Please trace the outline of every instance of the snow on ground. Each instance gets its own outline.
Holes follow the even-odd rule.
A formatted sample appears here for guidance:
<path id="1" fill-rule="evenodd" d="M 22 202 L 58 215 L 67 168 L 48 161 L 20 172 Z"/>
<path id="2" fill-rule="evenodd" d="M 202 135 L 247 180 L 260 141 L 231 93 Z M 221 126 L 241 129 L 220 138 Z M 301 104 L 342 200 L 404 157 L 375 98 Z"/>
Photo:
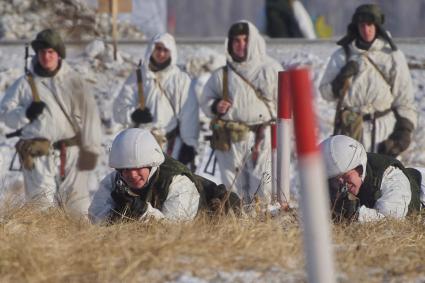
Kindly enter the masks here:
<path id="1" fill-rule="evenodd" d="M 68 40 L 73 39 L 91 39 L 96 36 L 111 39 L 111 17 L 105 13 L 97 13 L 92 4 L 88 6 L 85 0 L 69 0 L 65 1 L 49 0 L 4 0 L 0 2 L 0 38 L 12 40 L 15 39 L 26 39 L 33 38 L 40 31 L 48 27 L 54 27 L 60 31 Z M 120 16 L 117 25 L 119 38 L 143 39 L 145 36 L 135 25 L 126 20 L 120 20 Z"/>
<path id="2" fill-rule="evenodd" d="M 147 44 L 120 46 L 117 62 L 113 60 L 112 47 L 99 40 L 95 40 L 82 48 L 74 46 L 69 47 L 67 60 L 87 81 L 92 87 L 101 112 L 101 117 L 104 127 L 104 136 L 103 143 L 104 153 L 96 170 L 97 181 L 111 170 L 107 165 L 108 150 L 114 137 L 121 128 L 112 120 L 112 102 L 129 73 L 134 70 L 139 58 L 143 56 Z M 289 44 L 277 41 L 269 44 L 268 52 L 286 68 L 305 66 L 311 68 L 314 82 L 314 98 L 319 124 L 319 134 L 320 140 L 331 134 L 335 106 L 325 101 L 321 98 L 317 87 L 327 58 L 336 47 L 333 42 L 320 42 L 305 44 L 300 41 Z M 203 85 L 209 77 L 209 72 L 223 64 L 225 59 L 221 52 L 224 48 L 224 44 L 183 43 L 179 45 L 179 54 L 178 63 L 189 72 L 195 80 L 195 88 L 199 97 Z M 9 171 L 9 167 L 14 154 L 14 145 L 18 139 L 5 139 L 4 135 L 12 131 L 0 122 L 0 188 L 0 204 L 5 196 L 7 189 L 11 187 L 16 188 L 22 180 L 21 174 L 16 171 Z M 0 44 L 0 99 L 4 94 L 5 90 L 23 71 L 23 46 L 18 48 L 14 45 Z M 421 113 L 425 111 L 425 73 L 424 68 L 425 62 L 420 43 L 408 42 L 400 45 L 401 50 L 407 50 L 407 57 L 412 69 L 412 76 L 419 109 Z M 401 157 L 408 165 L 425 166 L 425 151 L 421 142 L 425 137 L 425 117 L 420 115 L 418 128 L 414 136 L 414 140 L 408 151 Z M 295 153 L 292 153 L 292 193 L 296 196 L 298 184 Z M 202 115 L 203 130 L 200 140 L 201 148 L 205 147 L 206 143 L 203 138 L 208 129 L 208 120 Z M 197 163 L 202 162 L 198 156 Z M 93 191 L 97 184 L 93 184 Z M 20 165 L 16 162 L 15 167 Z"/>
<path id="3" fill-rule="evenodd" d="M 67 61 L 83 76 L 92 87 L 99 106 L 104 127 L 103 153 L 96 171 L 98 181 L 111 170 L 107 165 L 108 151 L 115 135 L 121 128 L 113 122 L 111 115 L 112 102 L 125 79 L 135 67 L 139 57 L 143 56 L 146 45 L 134 45 L 122 46 L 117 61 L 113 60 L 111 45 L 106 45 L 101 41 L 94 41 L 83 48 L 71 47 Z M 312 77 L 314 81 L 314 98 L 319 124 L 319 135 L 322 140 L 331 133 L 335 106 L 325 101 L 320 97 L 317 87 L 327 58 L 336 46 L 331 42 L 321 42 L 314 44 L 293 44 L 289 46 L 283 43 L 270 44 L 268 52 L 286 68 L 298 66 L 306 66 L 312 68 Z M 184 271 L 178 274 L 170 283 L 191 282 L 195 283 L 212 282 L 298 282 L 307 280 L 305 272 L 289 272 L 277 267 L 272 267 L 268 270 L 260 271 L 251 270 L 217 271 L 212 277 L 205 279 Z M 224 63 L 224 57 L 220 54 L 223 49 L 223 44 L 210 45 L 194 44 L 185 44 L 179 50 L 179 62 L 195 79 L 195 88 L 199 97 L 203 85 L 209 77 L 209 72 Z M 1 205 L 8 199 L 20 203 L 23 198 L 22 175 L 17 171 L 9 171 L 9 167 L 14 154 L 14 145 L 18 139 L 5 139 L 4 135 L 12 131 L 0 122 L 0 211 L 8 208 Z M 23 71 L 23 47 L 0 44 L 0 100 L 3 96 L 5 90 Z M 420 113 L 425 112 L 425 72 L 424 67 L 425 61 L 420 44 L 406 44 L 400 48 L 407 51 L 409 63 L 412 67 L 412 77 Z M 425 149 L 421 142 L 425 137 L 425 117 L 420 115 L 418 128 L 414 136 L 414 140 L 408 151 L 402 157 L 407 164 L 425 166 Z M 296 170 L 296 155 L 292 153 L 292 171 L 291 190 L 293 194 L 297 195 L 298 180 Z M 208 132 L 208 119 L 202 116 L 203 126 L 203 136 Z M 201 138 L 201 148 L 207 143 Z M 92 191 L 97 184 L 93 184 Z M 197 162 L 202 162 L 198 157 Z M 338 277 L 344 276 L 338 273 Z"/>

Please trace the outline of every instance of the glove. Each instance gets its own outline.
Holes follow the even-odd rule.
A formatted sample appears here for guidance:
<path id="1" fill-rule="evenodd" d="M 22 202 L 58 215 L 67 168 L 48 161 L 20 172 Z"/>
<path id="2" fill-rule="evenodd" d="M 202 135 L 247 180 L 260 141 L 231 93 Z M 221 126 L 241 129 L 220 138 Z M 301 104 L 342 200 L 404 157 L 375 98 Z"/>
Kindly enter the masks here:
<path id="1" fill-rule="evenodd" d="M 343 89 L 345 81 L 349 78 L 357 74 L 359 70 L 359 66 L 357 62 L 355 61 L 350 61 L 343 67 L 342 67 L 339 73 L 336 77 L 331 83 L 333 92 L 335 97 L 337 97 L 337 98 L 341 96 L 341 90 Z"/>
<path id="2" fill-rule="evenodd" d="M 222 100 L 220 99 L 215 99 L 212 105 L 211 106 L 211 110 L 213 114 L 218 115 L 217 107 L 218 103 Z"/>
<path id="3" fill-rule="evenodd" d="M 397 121 L 394 127 L 394 130 L 387 140 L 385 140 L 379 144 L 377 149 L 378 153 L 388 155 L 394 157 L 396 157 L 405 150 L 407 149 L 411 142 L 412 136 L 412 132 L 414 128 L 413 124 L 407 119 L 400 116 L 396 114 Z"/>
<path id="4" fill-rule="evenodd" d="M 141 216 L 146 212 L 147 208 L 147 203 L 139 196 L 131 196 L 124 190 L 117 185 L 116 188 L 111 192 L 111 196 L 115 203 L 114 215 L 120 218 L 123 216 L 131 218 L 137 218 Z"/>
<path id="5" fill-rule="evenodd" d="M 180 162 L 186 165 L 187 164 L 194 160 L 195 156 L 196 156 L 196 152 L 193 146 L 190 146 L 184 143 L 183 143 L 180 149 L 178 159 Z"/>
<path id="6" fill-rule="evenodd" d="M 46 106 L 46 105 L 44 102 L 40 101 L 33 101 L 30 105 L 26 110 L 26 117 L 31 121 L 32 121 L 38 118 L 39 116 L 43 111 Z"/>
<path id="7" fill-rule="evenodd" d="M 139 124 L 149 123 L 153 121 L 153 118 L 149 108 L 146 107 L 146 108 L 142 110 L 143 109 L 138 108 L 131 114 L 131 118 L 134 123 Z"/>
<path id="8" fill-rule="evenodd" d="M 81 149 L 80 150 L 77 164 L 77 168 L 81 171 L 86 171 L 93 170 L 96 166 L 98 155 L 95 153 Z"/>

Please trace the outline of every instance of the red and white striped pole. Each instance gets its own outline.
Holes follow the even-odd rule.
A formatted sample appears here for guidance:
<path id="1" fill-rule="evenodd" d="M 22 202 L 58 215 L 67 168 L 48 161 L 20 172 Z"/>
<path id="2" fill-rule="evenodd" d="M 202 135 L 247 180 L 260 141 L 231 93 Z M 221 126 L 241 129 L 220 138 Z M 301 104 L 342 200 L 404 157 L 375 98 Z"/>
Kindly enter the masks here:
<path id="1" fill-rule="evenodd" d="M 280 71 L 278 77 L 278 99 L 277 144 L 277 198 L 279 203 L 289 205 L 290 197 L 290 158 L 291 138 L 292 112 L 292 108 L 290 90 L 289 72 L 285 71 Z"/>
<path id="2" fill-rule="evenodd" d="M 300 197 L 300 204 L 302 212 L 302 219 L 304 231 L 304 241 L 308 278 L 308 282 L 330 283 L 335 282 L 333 255 L 331 247 L 330 226 L 330 215 L 327 185 L 324 166 L 320 150 L 317 144 L 315 114 L 313 110 L 312 95 L 312 86 L 308 69 L 299 69 L 289 71 L 290 75 L 290 83 L 293 102 L 294 118 L 294 126 L 299 164 L 298 163 L 301 184 Z"/>
<path id="3" fill-rule="evenodd" d="M 272 123 L 270 129 L 271 127 L 271 143 L 272 153 L 271 151 L 272 157 L 272 193 L 271 200 L 273 204 L 277 199 L 277 131 L 276 124 Z"/>

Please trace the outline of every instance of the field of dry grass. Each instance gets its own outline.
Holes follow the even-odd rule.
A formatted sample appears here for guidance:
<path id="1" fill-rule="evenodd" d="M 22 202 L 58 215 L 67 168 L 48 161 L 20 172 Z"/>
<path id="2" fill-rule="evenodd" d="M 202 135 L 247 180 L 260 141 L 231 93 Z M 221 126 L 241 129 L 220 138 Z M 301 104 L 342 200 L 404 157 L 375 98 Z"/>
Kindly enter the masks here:
<path id="1" fill-rule="evenodd" d="M 39 212 L 27 206 L 10 212 L 0 223 L 0 277 L 2 282 L 189 282 L 305 282 L 306 278 L 303 267 L 302 235 L 295 214 L 291 213 L 272 219 L 237 219 L 233 218 L 219 219 L 213 223 L 207 219 L 199 219 L 191 223 L 177 224 L 153 223 L 148 224 L 126 223 L 105 227 L 94 226 L 82 221 L 73 220 L 58 209 L 43 212 Z M 403 222 L 387 221 L 364 225 L 334 226 L 333 231 L 338 282 L 422 282 L 425 278 L 425 244 L 423 219 L 416 217 Z"/>

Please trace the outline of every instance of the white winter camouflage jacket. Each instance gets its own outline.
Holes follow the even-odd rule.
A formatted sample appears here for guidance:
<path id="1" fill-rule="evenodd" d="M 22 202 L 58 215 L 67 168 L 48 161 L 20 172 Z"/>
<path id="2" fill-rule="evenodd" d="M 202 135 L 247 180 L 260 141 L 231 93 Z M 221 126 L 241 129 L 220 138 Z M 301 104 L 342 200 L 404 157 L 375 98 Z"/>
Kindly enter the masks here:
<path id="1" fill-rule="evenodd" d="M 189 76 L 176 65 L 177 59 L 177 51 L 174 39 L 170 34 L 165 33 L 154 36 L 147 49 L 142 68 L 143 91 L 145 98 L 145 106 L 148 107 L 154 119 L 151 126 L 158 129 L 163 130 L 164 134 L 174 130 L 179 124 L 180 136 L 185 144 L 196 147 L 199 133 L 199 107 L 196 95 L 191 88 L 191 80 Z M 132 126 L 131 114 L 139 105 L 139 96 L 137 86 L 137 78 L 135 70 L 128 78 L 114 102 L 113 110 L 114 118 L 117 122 L 127 127 Z M 166 48 L 170 50 L 171 54 L 171 63 L 163 70 L 156 72 L 152 72 L 149 68 L 149 61 L 155 46 L 158 42 L 163 43 Z"/>

